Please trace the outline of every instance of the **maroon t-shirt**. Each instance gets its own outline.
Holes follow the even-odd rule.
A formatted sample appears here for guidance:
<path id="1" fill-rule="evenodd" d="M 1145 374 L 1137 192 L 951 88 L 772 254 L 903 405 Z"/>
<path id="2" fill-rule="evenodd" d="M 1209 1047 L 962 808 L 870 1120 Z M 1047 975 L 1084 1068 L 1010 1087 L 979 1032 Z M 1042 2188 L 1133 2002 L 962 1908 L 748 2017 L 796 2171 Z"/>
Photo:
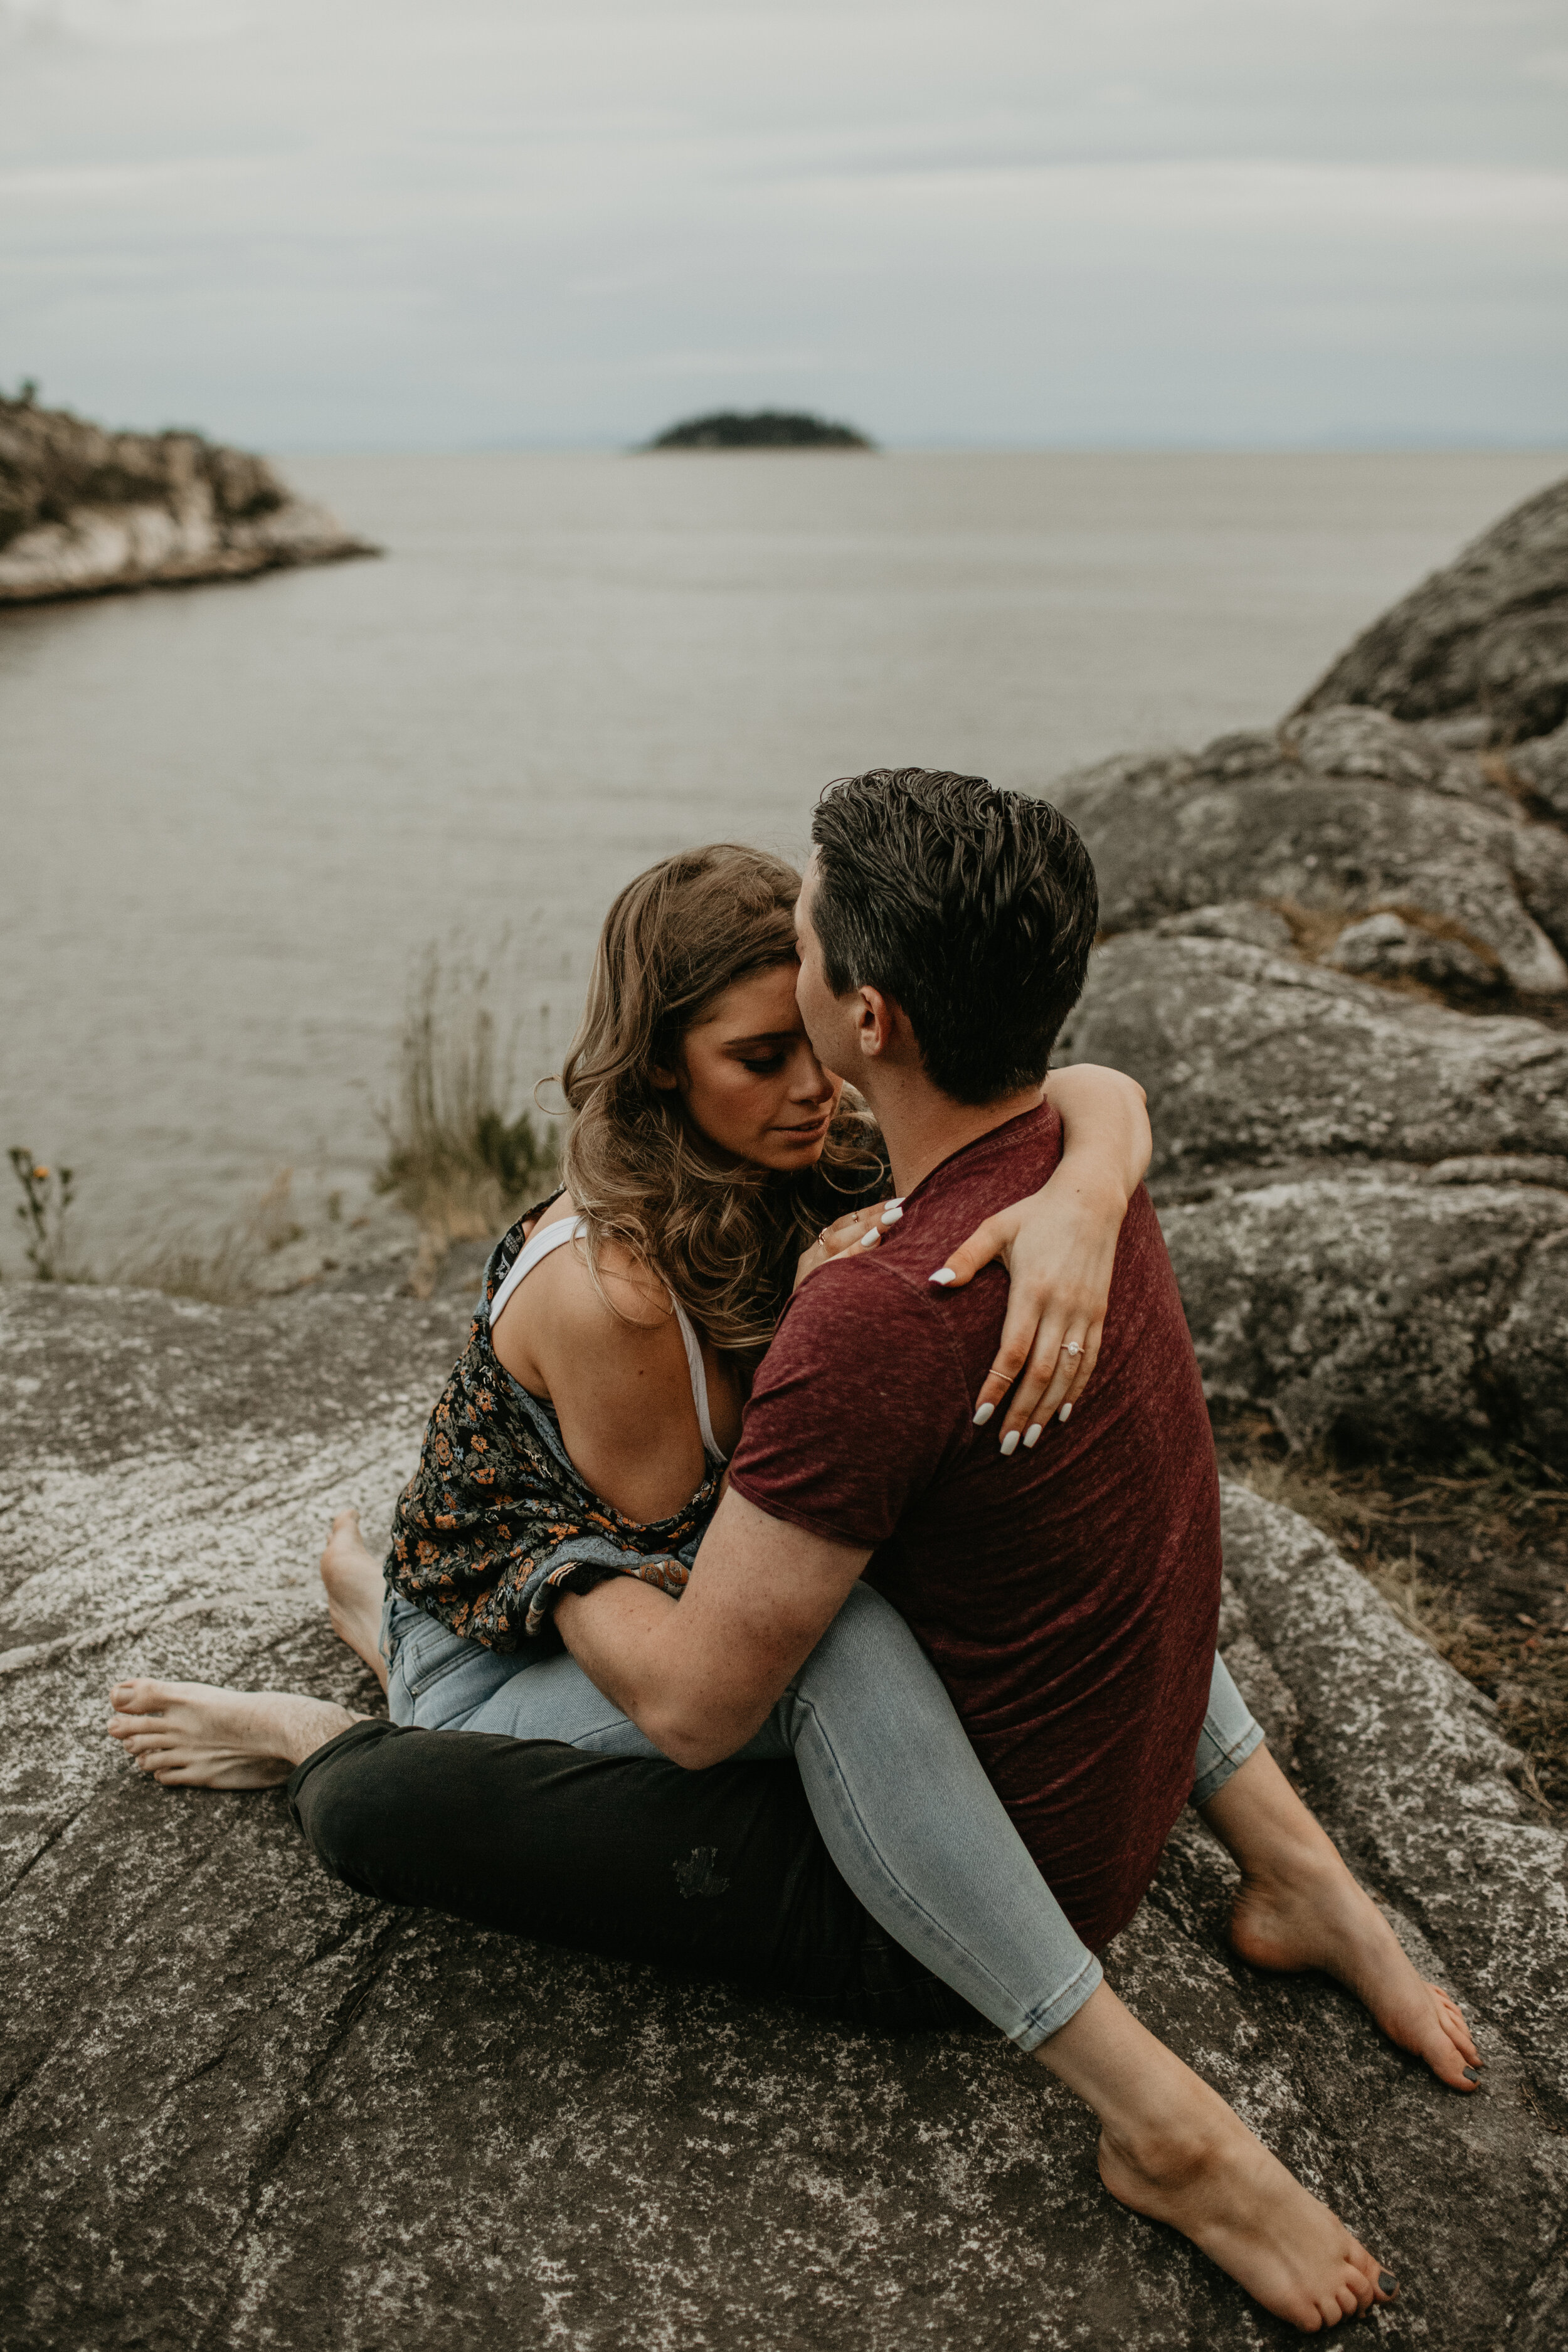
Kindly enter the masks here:
<path id="1" fill-rule="evenodd" d="M 1058 1899 L 1086 1943 L 1100 1947 L 1132 1916 L 1193 1783 L 1196 1744 L 1206 1705 L 1218 1613 L 1220 1552 L 1217 1470 L 1201 1384 L 1172 1268 L 1148 1194 L 1139 1191 L 1122 1227 L 1099 1364 L 1067 1425 L 1053 1420 L 1033 1450 L 1000 1458 L 996 1427 L 973 1428 L 973 1402 L 998 1348 L 1008 1289 L 1005 1269 L 994 1264 L 961 1290 L 934 1288 L 927 1278 L 987 1214 L 1037 1189 L 1060 1158 L 1060 1120 L 1043 1104 L 958 1151 L 905 1198 L 903 1217 L 872 1253 L 825 1268 L 793 1298 L 755 1381 L 730 1481 L 762 1511 L 828 1538 L 872 1547 L 867 1579 L 901 1612 L 938 1668 L 984 1769 Z"/>

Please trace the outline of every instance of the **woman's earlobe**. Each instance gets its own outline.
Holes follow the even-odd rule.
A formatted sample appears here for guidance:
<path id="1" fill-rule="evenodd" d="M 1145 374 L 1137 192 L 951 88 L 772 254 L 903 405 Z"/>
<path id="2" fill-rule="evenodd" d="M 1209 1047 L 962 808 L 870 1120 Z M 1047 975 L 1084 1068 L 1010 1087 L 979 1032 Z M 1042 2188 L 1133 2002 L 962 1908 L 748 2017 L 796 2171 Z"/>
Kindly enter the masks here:
<path id="1" fill-rule="evenodd" d="M 678 1089 L 679 1078 L 676 1073 L 655 1066 L 650 1066 L 649 1075 L 656 1087 L 667 1091 Z"/>

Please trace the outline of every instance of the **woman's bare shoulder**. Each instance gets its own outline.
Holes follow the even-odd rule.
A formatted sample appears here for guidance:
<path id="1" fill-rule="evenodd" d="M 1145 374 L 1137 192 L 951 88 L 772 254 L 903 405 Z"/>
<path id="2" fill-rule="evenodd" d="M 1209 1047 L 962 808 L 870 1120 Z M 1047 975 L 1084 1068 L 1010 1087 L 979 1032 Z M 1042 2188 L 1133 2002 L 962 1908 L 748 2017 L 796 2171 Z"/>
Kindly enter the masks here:
<path id="1" fill-rule="evenodd" d="M 668 1289 L 627 1245 L 610 1236 L 598 1240 L 595 1268 L 590 1265 L 586 1237 L 582 1235 L 552 1252 L 531 1275 L 523 1289 L 538 1285 L 534 1299 L 562 1337 L 600 1347 L 617 1331 L 662 1331 L 675 1321 Z M 557 1207 L 561 1216 L 576 1213 L 564 1199 Z"/>

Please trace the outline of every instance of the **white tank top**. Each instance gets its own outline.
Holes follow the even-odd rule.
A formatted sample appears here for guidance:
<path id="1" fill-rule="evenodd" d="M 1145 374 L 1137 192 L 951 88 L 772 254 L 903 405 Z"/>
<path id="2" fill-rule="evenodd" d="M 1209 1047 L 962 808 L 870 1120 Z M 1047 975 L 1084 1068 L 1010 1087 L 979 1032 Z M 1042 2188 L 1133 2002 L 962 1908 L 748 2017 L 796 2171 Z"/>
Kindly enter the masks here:
<path id="1" fill-rule="evenodd" d="M 585 1218 L 563 1218 L 536 1229 L 514 1262 L 489 1304 L 489 1319 L 492 1330 L 504 1306 L 527 1275 L 555 1248 L 586 1232 Z M 728 1459 L 717 1444 L 712 1426 L 704 1363 L 697 1334 L 687 1312 L 672 1295 L 672 1302 L 685 1348 L 701 1441 L 707 1456 L 717 1465 Z"/>

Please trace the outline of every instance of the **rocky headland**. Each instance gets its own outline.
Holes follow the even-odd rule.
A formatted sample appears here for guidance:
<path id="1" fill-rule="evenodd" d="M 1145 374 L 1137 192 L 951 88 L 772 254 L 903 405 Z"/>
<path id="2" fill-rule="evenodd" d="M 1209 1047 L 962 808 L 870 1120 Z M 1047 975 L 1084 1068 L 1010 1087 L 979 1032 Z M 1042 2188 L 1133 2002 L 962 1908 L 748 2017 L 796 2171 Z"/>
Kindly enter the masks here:
<path id="1" fill-rule="evenodd" d="M 147 434 L 106 431 L 63 410 L 44 409 L 26 395 L 0 401 L 0 604 L 20 604 L 77 596 L 247 577 L 262 572 L 377 554 L 378 548 L 349 533 L 324 507 L 295 498 L 265 460 L 184 431 Z"/>
<path id="2" fill-rule="evenodd" d="M 0 1946 L 13 1989 L 0 2109 L 6 2192 L 0 2301 L 16 2352 L 420 2347 L 675 2345 L 712 2352 L 906 2352 L 910 2346 L 1256 2352 L 1297 2342 L 1179 2241 L 1105 2199 L 1085 2113 L 988 2036 L 953 2030 L 885 2040 L 766 1999 L 374 1905 L 321 1875 L 280 1796 L 166 1791 L 128 1772 L 101 1733 L 107 1682 L 137 1672 L 309 1691 L 368 1707 L 374 1688 L 328 1629 L 313 1567 L 330 1510 L 352 1503 L 382 1529 L 464 1320 L 454 1297 L 410 1298 L 391 1265 L 232 1309 L 138 1292 L 39 1283 L 0 1290 L 0 1777 L 5 1801 Z M 1152 1178 L 1215 1411 L 1246 1410 L 1296 1459 L 1339 1445 L 1450 1466 L 1478 1442 L 1551 1473 L 1568 1444 L 1568 484 L 1526 506 L 1376 625 L 1281 726 L 1187 752 L 1118 760 L 1047 788 L 1082 824 L 1101 871 L 1105 930 L 1068 1051 L 1121 1063 L 1149 1087 L 1159 1154 Z M 1384 2347 L 1549 2352 L 1568 2332 L 1568 1843 L 1492 1700 L 1460 1675 L 1307 1518 L 1227 1479 L 1223 1649 L 1278 1752 L 1424 1969 L 1462 2000 L 1488 2063 L 1475 2099 L 1447 2095 L 1326 1980 L 1266 1978 L 1235 1959 L 1223 1934 L 1234 1874 L 1195 1818 L 1180 1824 L 1143 1909 L 1106 1956 L 1111 1981 L 1398 2273 L 1402 2299 L 1369 2323 Z"/>

